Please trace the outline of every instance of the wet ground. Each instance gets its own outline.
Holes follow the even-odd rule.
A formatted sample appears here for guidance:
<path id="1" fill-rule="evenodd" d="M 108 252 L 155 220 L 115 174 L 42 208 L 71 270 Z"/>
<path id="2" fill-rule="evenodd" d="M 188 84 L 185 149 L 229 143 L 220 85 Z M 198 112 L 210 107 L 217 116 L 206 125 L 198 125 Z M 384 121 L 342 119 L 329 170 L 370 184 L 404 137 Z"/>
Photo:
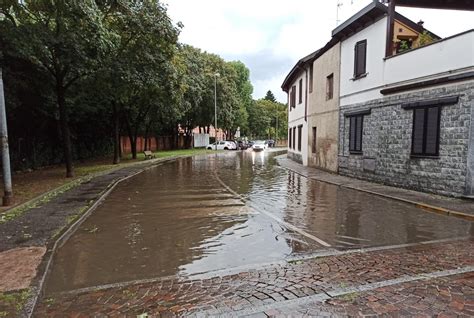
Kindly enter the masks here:
<path id="1" fill-rule="evenodd" d="M 425 212 L 410 205 L 308 179 L 277 166 L 274 159 L 275 153 L 257 152 L 222 152 L 216 155 L 180 159 L 157 166 L 119 184 L 113 191 L 57 253 L 46 286 L 47 294 L 100 285 L 169 276 L 187 277 L 191 275 L 241 266 L 273 262 L 325 250 L 338 250 L 421 242 L 470 236 L 473 231 L 471 222 Z"/>

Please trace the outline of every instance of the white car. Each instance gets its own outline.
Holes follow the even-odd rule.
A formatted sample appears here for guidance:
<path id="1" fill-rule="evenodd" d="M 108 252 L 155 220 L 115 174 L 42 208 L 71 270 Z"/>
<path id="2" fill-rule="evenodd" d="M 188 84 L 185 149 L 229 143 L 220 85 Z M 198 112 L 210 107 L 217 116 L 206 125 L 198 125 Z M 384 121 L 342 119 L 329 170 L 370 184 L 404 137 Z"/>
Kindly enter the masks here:
<path id="1" fill-rule="evenodd" d="M 266 142 L 261 140 L 256 140 L 252 146 L 252 149 L 255 151 L 261 151 L 267 149 L 267 145 L 268 146 Z"/>
<path id="2" fill-rule="evenodd" d="M 217 143 L 217 150 L 235 150 L 236 148 L 235 144 L 231 142 L 225 141 L 218 141 Z M 214 143 L 206 146 L 206 149 L 211 150 L 212 150 L 216 149 L 216 143 Z"/>

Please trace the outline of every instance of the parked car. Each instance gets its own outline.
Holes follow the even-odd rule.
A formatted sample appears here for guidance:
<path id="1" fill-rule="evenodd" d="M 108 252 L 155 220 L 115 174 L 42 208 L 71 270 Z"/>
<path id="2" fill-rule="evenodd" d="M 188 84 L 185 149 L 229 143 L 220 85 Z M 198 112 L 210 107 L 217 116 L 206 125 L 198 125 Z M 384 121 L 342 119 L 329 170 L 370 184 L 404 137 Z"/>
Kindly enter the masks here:
<path id="1" fill-rule="evenodd" d="M 267 140 L 268 147 L 275 147 L 275 141 L 273 140 Z"/>
<path id="2" fill-rule="evenodd" d="M 264 150 L 268 148 L 266 141 L 258 140 L 256 141 L 255 141 L 252 147 L 253 150 L 256 151 L 260 151 Z"/>
<path id="3" fill-rule="evenodd" d="M 236 148 L 235 144 L 227 141 L 218 141 L 217 143 L 217 150 L 235 150 Z M 212 150 L 216 149 L 216 143 L 213 143 L 206 146 L 206 149 L 211 150 Z"/>
<path id="4" fill-rule="evenodd" d="M 249 148 L 249 144 L 245 141 L 240 140 L 238 141 L 237 142 L 237 146 L 238 148 L 236 149 L 245 150 Z"/>
<path id="5" fill-rule="evenodd" d="M 234 150 L 238 149 L 238 145 L 236 141 L 232 140 L 225 140 L 228 142 L 232 144 L 233 146 L 232 150 L 233 149 Z"/>

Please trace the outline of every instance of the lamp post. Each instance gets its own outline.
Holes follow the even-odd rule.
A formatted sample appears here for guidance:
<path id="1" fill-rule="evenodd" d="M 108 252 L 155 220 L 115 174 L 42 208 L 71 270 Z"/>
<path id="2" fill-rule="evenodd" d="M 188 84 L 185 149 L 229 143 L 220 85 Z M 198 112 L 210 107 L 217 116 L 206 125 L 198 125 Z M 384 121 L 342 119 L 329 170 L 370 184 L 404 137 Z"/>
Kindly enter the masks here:
<path id="1" fill-rule="evenodd" d="M 219 73 L 215 73 L 214 76 L 215 80 L 214 85 L 215 109 L 215 126 L 214 124 L 215 132 L 215 149 L 217 152 L 217 144 L 218 140 L 217 133 L 217 77 L 221 76 L 220 75 Z"/>
<path id="2" fill-rule="evenodd" d="M 3 206 L 7 206 L 12 204 L 13 198 L 12 186 L 10 165 L 10 161 L 8 141 L 7 125 L 5 105 L 4 96 L 3 81 L 2 76 L 2 69 L 0 66 L 0 142 L 1 154 L 3 170 L 4 194 L 3 201 Z"/>

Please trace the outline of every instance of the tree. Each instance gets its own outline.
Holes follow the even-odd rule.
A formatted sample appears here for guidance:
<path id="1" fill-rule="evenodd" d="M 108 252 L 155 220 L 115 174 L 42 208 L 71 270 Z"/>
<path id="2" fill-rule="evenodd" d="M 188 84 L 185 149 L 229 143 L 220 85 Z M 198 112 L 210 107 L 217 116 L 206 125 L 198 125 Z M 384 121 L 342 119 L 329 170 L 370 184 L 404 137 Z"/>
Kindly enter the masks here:
<path id="1" fill-rule="evenodd" d="M 266 100 L 276 103 L 277 101 L 274 95 L 271 91 L 272 90 L 268 90 L 265 97 L 263 98 Z"/>
<path id="2" fill-rule="evenodd" d="M 249 111 L 249 129 L 251 137 L 265 139 L 286 136 L 287 124 L 287 108 L 285 104 L 275 102 L 265 99 L 262 99 L 255 101 Z M 278 121 L 278 134 L 276 131 L 277 123 Z"/>
<path id="3" fill-rule="evenodd" d="M 74 177 L 71 137 L 69 122 L 70 112 L 68 108 L 68 94 L 74 84 L 82 78 L 94 72 L 100 64 L 101 59 L 109 44 L 107 40 L 106 31 L 103 26 L 101 13 L 95 2 L 91 0 L 78 1 L 56 0 L 38 0 L 34 1 L 7 1 L 3 3 L 0 9 L 3 14 L 8 18 L 1 28 L 5 35 L 2 42 L 8 42 L 7 47 L 11 50 L 7 53 L 25 60 L 34 65 L 39 71 L 44 73 L 55 95 L 66 167 L 66 177 Z"/>
<path id="4" fill-rule="evenodd" d="M 157 1 L 119 2 L 112 1 L 103 5 L 102 9 L 106 26 L 112 34 L 116 44 L 108 54 L 101 71 L 102 79 L 112 112 L 114 132 L 114 163 L 119 163 L 119 148 L 120 118 L 124 121 L 126 130 L 130 140 L 133 159 L 137 157 L 136 143 L 139 134 L 149 135 L 160 107 L 171 106 L 173 87 L 176 79 L 173 58 L 176 51 L 177 40 L 180 26 L 174 26 L 167 14 L 165 7 Z"/>

